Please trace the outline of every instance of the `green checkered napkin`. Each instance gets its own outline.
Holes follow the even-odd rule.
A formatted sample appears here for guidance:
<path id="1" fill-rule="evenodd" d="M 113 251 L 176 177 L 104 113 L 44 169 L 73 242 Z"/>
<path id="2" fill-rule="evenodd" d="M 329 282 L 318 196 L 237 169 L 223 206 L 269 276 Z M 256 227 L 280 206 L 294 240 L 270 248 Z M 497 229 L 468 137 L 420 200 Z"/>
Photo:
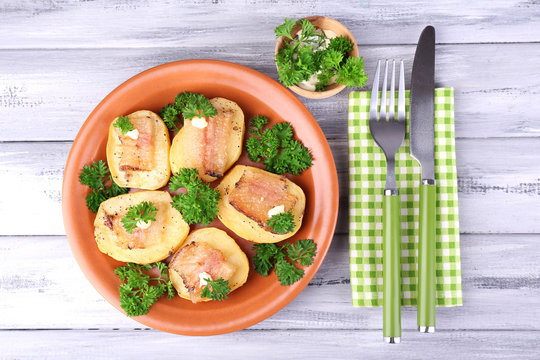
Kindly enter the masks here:
<path id="1" fill-rule="evenodd" d="M 386 167 L 384 154 L 375 143 L 370 133 L 368 120 L 371 92 L 350 92 L 349 97 L 349 106 L 348 135 L 349 139 L 350 233 L 350 266 L 353 306 L 382 306 L 383 277 L 382 270 L 382 199 L 386 175 Z M 458 215 L 456 162 L 454 128 L 454 95 L 453 88 L 441 88 L 435 90 L 435 174 L 437 186 L 437 232 L 436 257 L 437 305 L 442 306 L 451 306 L 462 305 L 461 274 Z M 404 145 L 400 148 L 396 157 L 396 175 L 401 201 L 401 249 L 402 305 L 416 305 L 419 204 L 420 166 L 409 154 L 409 137 L 407 132 Z M 407 122 L 409 118 L 409 91 L 406 92 Z"/>

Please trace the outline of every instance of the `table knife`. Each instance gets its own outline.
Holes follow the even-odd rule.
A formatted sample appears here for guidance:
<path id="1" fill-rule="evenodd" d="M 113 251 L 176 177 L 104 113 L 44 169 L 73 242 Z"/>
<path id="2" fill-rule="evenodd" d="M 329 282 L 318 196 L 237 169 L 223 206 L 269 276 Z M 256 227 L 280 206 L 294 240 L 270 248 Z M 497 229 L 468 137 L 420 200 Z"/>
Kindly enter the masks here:
<path id="1" fill-rule="evenodd" d="M 436 187 L 434 170 L 435 166 L 434 153 L 435 149 L 434 140 L 434 77 L 435 55 L 435 30 L 433 26 L 427 26 L 423 31 L 419 39 L 414 59 L 411 81 L 410 124 L 410 153 L 421 165 L 421 179 L 419 201 L 419 232 L 418 265 L 417 298 L 417 325 L 420 332 L 431 333 L 435 331 L 436 294 Z"/>

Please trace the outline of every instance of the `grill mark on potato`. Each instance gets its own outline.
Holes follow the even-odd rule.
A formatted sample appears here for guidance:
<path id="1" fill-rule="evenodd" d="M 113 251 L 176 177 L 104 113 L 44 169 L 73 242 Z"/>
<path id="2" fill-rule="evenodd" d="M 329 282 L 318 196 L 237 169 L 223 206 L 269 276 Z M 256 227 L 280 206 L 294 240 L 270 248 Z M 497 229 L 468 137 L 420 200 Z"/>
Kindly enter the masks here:
<path id="1" fill-rule="evenodd" d="M 109 229 L 113 230 L 113 224 L 114 216 L 105 214 L 105 218 L 104 223 Z"/>
<path id="2" fill-rule="evenodd" d="M 146 170 L 135 166 L 125 165 L 121 165 L 120 168 L 121 171 L 146 171 Z"/>
<path id="3" fill-rule="evenodd" d="M 186 288 L 190 293 L 195 291 L 197 289 L 193 286 L 189 286 L 188 284 L 188 281 L 185 276 L 181 274 L 176 270 L 175 270 L 180 276 Z"/>
<path id="4" fill-rule="evenodd" d="M 215 171 L 206 171 L 206 175 L 208 175 L 214 177 L 219 178 L 223 177 L 223 174 L 214 172 Z"/>

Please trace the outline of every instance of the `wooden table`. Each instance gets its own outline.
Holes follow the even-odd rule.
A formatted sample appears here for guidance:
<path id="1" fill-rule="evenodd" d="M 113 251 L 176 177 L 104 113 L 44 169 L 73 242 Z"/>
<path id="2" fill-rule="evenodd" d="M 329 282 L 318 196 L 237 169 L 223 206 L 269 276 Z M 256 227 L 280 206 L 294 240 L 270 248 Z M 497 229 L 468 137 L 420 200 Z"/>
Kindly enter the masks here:
<path id="1" fill-rule="evenodd" d="M 156 358 L 160 357 L 235 358 L 398 358 L 402 359 L 435 358 L 540 358 L 540 251 L 540 6 L 537 1 L 452 1 L 421 4 L 417 1 L 318 1 L 314 0 L 208 1 L 8 1 L 0 1 L 0 316 L 0 358 Z M 398 346 L 384 345 L 381 332 L 381 308 L 352 308 L 348 265 L 347 210 L 347 90 L 330 99 L 314 101 L 301 99 L 317 119 L 331 145 L 340 177 L 340 215 L 335 237 L 323 267 L 299 297 L 274 316 L 246 330 L 216 337 L 198 338 L 172 335 L 148 329 L 114 309 L 94 290 L 81 273 L 68 247 L 61 218 L 61 183 L 65 161 L 75 135 L 89 113 L 105 95 L 129 77 L 159 64 L 182 59 L 207 58 L 237 62 L 277 78 L 273 61 L 274 41 L 273 28 L 287 16 L 296 18 L 311 15 L 329 15 L 343 22 L 355 34 L 370 77 L 378 58 L 406 59 L 409 74 L 417 39 L 424 25 L 433 24 L 437 30 L 436 85 L 456 87 L 456 120 L 464 307 L 438 310 L 438 333 L 431 335 L 416 334 L 416 310 L 403 308 L 403 343 Z"/>

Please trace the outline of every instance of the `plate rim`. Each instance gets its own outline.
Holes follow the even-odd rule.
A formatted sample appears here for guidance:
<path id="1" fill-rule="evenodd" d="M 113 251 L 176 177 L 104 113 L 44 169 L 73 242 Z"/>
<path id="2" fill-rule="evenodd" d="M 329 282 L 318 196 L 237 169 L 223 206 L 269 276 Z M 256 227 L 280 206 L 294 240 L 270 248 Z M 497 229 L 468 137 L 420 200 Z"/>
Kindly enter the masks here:
<path id="1" fill-rule="evenodd" d="M 81 169 L 73 169 L 73 158 L 77 157 L 81 141 L 91 124 L 91 120 L 114 98 L 134 85 L 141 79 L 154 73 L 181 66 L 219 66 L 247 73 L 262 80 L 280 92 L 293 102 L 309 120 L 310 125 L 313 129 L 324 142 L 320 144 L 323 148 L 325 161 L 330 167 L 330 182 L 332 186 L 329 190 L 333 193 L 331 208 L 335 209 L 329 222 L 328 233 L 324 248 L 320 248 L 316 260 L 308 269 L 315 269 L 306 275 L 298 283 L 291 286 L 275 304 L 267 303 L 263 310 L 247 319 L 231 322 L 220 327 L 213 327 L 202 330 L 198 329 L 193 331 L 168 327 L 158 320 L 154 322 L 151 314 L 130 318 L 146 326 L 163 331 L 176 334 L 202 336 L 224 334 L 240 330 L 256 324 L 278 312 L 291 302 L 307 286 L 322 264 L 327 254 L 334 237 L 339 211 L 339 185 L 335 161 L 327 139 L 315 118 L 302 102 L 295 95 L 272 78 L 258 71 L 246 66 L 226 61 L 207 59 L 193 59 L 176 61 L 154 66 L 131 77 L 119 85 L 104 97 L 88 116 L 76 135 L 72 145 L 65 165 L 62 185 L 62 214 L 67 239 L 74 257 L 79 267 L 89 282 L 106 301 L 126 316 L 120 306 L 109 299 L 110 292 L 106 289 L 108 283 L 92 272 L 87 264 L 81 250 L 77 244 L 78 240 L 71 212 L 75 196 L 70 196 L 70 189 L 77 185 L 69 181 L 78 178 L 72 174 L 78 174 Z"/>

